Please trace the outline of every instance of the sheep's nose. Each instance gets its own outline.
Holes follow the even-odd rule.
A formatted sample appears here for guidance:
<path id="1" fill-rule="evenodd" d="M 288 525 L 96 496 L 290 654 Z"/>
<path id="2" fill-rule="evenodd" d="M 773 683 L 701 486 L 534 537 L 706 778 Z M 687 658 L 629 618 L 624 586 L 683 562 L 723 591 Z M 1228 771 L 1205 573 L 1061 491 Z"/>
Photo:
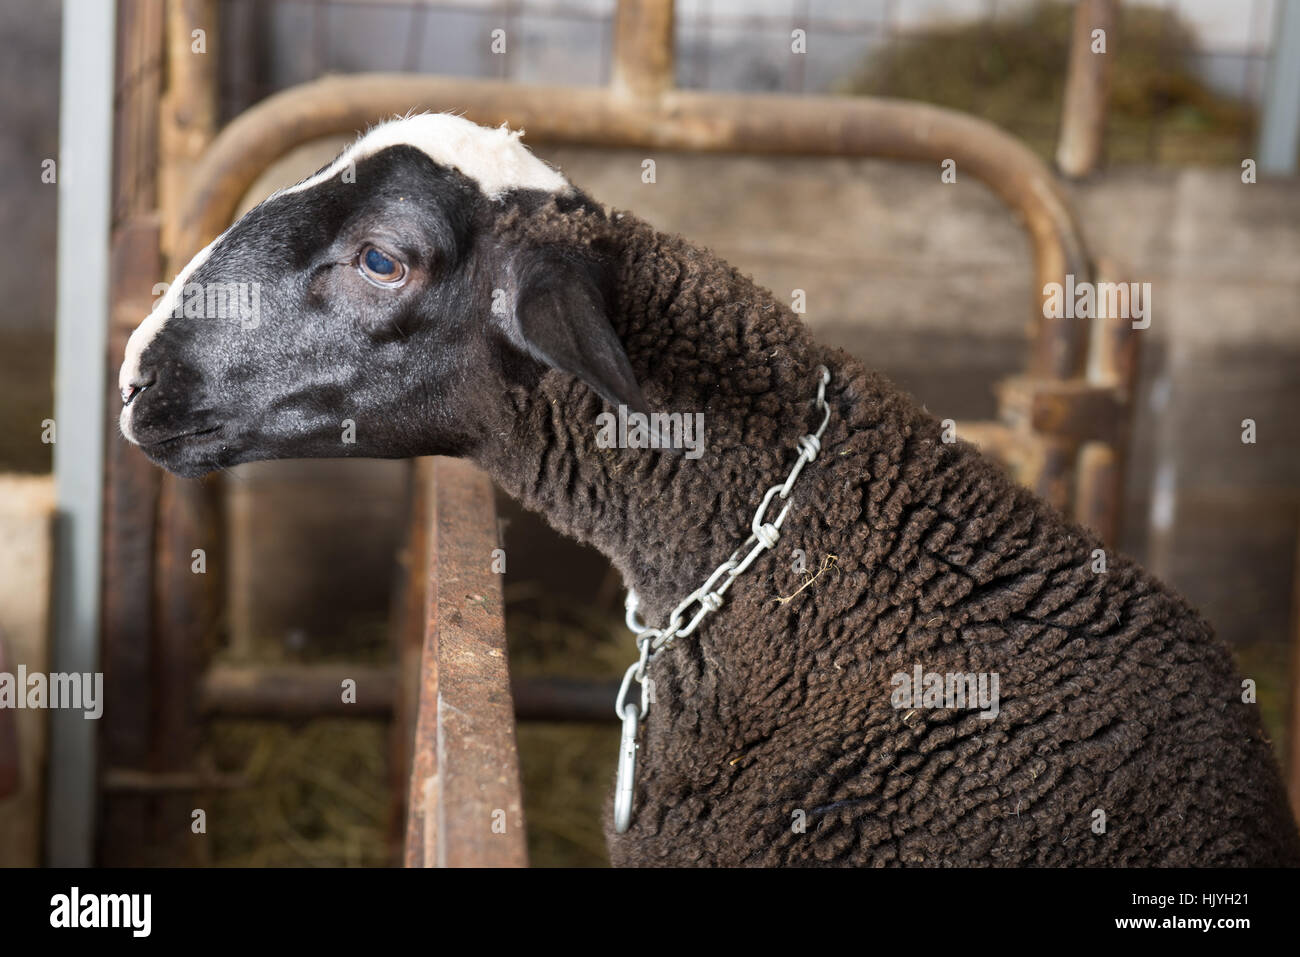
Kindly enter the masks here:
<path id="1" fill-rule="evenodd" d="M 130 384 L 121 389 L 121 395 L 124 406 L 129 406 L 138 396 L 152 385 L 153 381 L 137 383 Z"/>

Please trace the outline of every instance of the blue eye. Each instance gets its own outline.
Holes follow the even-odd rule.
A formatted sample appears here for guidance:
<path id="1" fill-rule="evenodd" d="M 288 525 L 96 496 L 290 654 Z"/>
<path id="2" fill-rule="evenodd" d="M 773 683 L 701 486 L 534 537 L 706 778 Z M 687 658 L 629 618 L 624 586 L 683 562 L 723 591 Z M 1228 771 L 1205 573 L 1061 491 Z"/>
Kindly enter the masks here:
<path id="1" fill-rule="evenodd" d="M 359 269 L 366 278 L 379 285 L 391 286 L 400 284 L 406 274 L 406 267 L 401 263 L 374 246 L 365 246 L 362 251 L 357 262 Z"/>
<path id="2" fill-rule="evenodd" d="M 383 275 L 388 275 L 395 269 L 395 265 L 392 260 L 385 256 L 376 249 L 372 248 L 366 252 L 365 260 L 367 267 L 373 272 Z"/>

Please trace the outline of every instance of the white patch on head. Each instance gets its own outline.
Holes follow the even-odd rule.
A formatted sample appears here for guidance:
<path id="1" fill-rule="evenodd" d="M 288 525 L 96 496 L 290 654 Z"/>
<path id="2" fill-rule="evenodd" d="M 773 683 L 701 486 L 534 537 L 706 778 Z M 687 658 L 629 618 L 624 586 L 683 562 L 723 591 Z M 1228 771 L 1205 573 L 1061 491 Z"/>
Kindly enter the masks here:
<path id="1" fill-rule="evenodd" d="M 373 128 L 340 155 L 330 166 L 299 184 L 281 191 L 277 195 L 299 192 L 331 179 L 349 166 L 390 147 L 408 145 L 419 149 L 438 164 L 456 169 L 475 182 L 488 199 L 495 200 L 511 189 L 533 189 L 552 193 L 565 192 L 572 188 L 563 175 L 535 156 L 521 141 L 523 131 L 511 131 L 503 124 L 499 129 L 481 126 L 462 117 L 445 113 L 426 113 L 393 120 Z"/>

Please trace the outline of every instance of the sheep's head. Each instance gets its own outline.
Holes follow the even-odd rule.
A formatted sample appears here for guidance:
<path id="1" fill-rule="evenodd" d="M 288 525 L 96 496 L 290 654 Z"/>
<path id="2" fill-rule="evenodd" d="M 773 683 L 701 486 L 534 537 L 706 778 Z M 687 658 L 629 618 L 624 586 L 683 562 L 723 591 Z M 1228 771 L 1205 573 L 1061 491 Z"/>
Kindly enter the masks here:
<path id="1" fill-rule="evenodd" d="M 161 466 L 188 477 L 242 462 L 273 458 L 461 454 L 471 451 L 492 419 L 486 412 L 511 384 L 530 384 L 548 366 L 575 375 L 609 401 L 643 410 L 644 401 L 608 316 L 612 294 L 610 261 L 585 246 L 502 242 L 495 227 L 508 210 L 523 215 L 553 203 L 573 209 L 590 202 L 504 129 L 485 129 L 453 115 L 431 114 L 394 121 L 370 132 L 319 173 L 255 207 L 187 265 L 130 338 L 120 376 L 122 433 Z"/>

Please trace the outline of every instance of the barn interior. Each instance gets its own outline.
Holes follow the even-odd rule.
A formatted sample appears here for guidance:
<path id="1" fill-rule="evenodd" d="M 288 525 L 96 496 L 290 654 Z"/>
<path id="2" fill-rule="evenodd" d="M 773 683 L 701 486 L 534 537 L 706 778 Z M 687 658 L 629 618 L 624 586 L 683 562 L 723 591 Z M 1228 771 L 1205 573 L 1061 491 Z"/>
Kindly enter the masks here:
<path id="1" fill-rule="evenodd" d="M 78 724 L 57 713 L 0 709 L 0 865 L 386 866 L 447 861 L 593 867 L 607 865 L 601 818 L 611 790 L 619 733 L 613 698 L 634 646 L 624 623 L 622 581 L 601 555 L 564 538 L 456 462 L 340 460 L 257 463 L 194 482 L 163 474 L 117 436 L 114 385 L 125 339 L 177 268 L 245 209 L 325 165 L 368 124 L 409 109 L 457 110 L 480 122 L 523 127 L 534 151 L 599 200 L 707 247 L 798 308 L 815 334 L 887 374 L 1024 482 L 1176 588 L 1211 621 L 1252 684 L 1296 807 L 1300 807 L 1300 351 L 1299 4 L 1283 0 L 1139 2 L 750 0 L 115 0 L 104 45 L 112 76 L 99 150 L 107 234 L 102 310 L 79 313 L 61 285 L 79 253 L 59 245 L 60 196 L 72 165 L 58 116 L 71 93 L 67 20 L 90 9 L 75 0 L 0 7 L 0 230 L 7 251 L 0 262 L 0 669 L 100 671 L 109 704 L 102 719 Z M 434 848 L 425 814 L 476 812 L 461 785 L 484 767 L 428 768 L 441 734 L 428 701 L 462 677 L 494 683 L 500 694 L 480 702 L 512 827 L 511 841 Z M 1067 271 L 1149 289 L 1150 324 L 1043 321 L 1043 283 Z M 506 651 L 485 675 L 438 674 L 438 643 L 465 593 L 480 613 L 456 639 Z M 90 416 L 65 403 L 68 379 L 100 386 Z M 70 517 L 95 534 L 71 563 Z"/>

